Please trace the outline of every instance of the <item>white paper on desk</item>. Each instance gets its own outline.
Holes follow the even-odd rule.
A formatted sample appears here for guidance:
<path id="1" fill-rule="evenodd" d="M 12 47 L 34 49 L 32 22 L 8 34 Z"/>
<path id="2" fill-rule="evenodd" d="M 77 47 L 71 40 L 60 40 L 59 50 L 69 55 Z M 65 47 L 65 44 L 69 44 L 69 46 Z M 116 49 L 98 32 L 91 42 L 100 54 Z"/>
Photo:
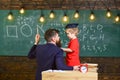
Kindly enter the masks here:
<path id="1" fill-rule="evenodd" d="M 53 72 L 64 72 L 66 71 L 60 70 L 53 70 Z"/>
<path id="2" fill-rule="evenodd" d="M 45 71 L 46 72 L 64 72 L 66 71 L 60 70 L 54 70 L 50 69 Z"/>
<path id="3" fill-rule="evenodd" d="M 53 72 L 53 70 L 51 69 L 47 70 L 43 72 Z"/>

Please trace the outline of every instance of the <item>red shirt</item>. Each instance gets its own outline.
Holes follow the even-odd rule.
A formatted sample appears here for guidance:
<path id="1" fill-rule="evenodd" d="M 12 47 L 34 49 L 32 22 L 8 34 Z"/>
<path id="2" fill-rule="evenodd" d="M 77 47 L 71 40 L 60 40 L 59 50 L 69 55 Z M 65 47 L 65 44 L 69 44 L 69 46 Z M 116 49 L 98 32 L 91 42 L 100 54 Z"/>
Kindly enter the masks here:
<path id="1" fill-rule="evenodd" d="M 73 52 L 68 52 L 66 55 L 66 63 L 69 67 L 70 66 L 80 65 L 79 52 L 79 43 L 78 38 L 77 38 L 70 40 L 70 41 L 68 45 L 68 49 L 69 47 L 72 51 Z"/>

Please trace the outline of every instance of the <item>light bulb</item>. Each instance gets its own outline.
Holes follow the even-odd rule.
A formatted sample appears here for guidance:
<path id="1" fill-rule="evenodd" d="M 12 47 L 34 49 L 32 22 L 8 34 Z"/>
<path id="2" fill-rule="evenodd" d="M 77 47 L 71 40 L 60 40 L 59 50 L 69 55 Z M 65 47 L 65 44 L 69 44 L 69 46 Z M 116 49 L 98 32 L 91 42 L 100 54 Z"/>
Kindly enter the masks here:
<path id="1" fill-rule="evenodd" d="M 64 14 L 63 21 L 66 22 L 68 21 L 68 17 L 65 15 Z"/>
<path id="2" fill-rule="evenodd" d="M 45 19 L 42 15 L 39 20 L 41 21 L 39 22 L 44 22 L 45 20 Z"/>
<path id="3" fill-rule="evenodd" d="M 25 11 L 23 7 L 20 9 L 20 13 L 23 14 L 25 13 Z"/>
<path id="4" fill-rule="evenodd" d="M 51 11 L 49 16 L 52 20 L 55 16 L 55 15 L 53 11 Z"/>
<path id="5" fill-rule="evenodd" d="M 79 12 L 77 10 L 74 15 L 74 18 L 79 18 Z"/>
<path id="6" fill-rule="evenodd" d="M 12 20 L 13 19 L 13 15 L 11 11 L 10 13 L 9 13 L 7 18 L 9 19 L 7 20 Z"/>
<path id="7" fill-rule="evenodd" d="M 91 12 L 90 16 L 90 20 L 94 20 L 95 18 L 95 16 L 93 12 Z"/>
<path id="8" fill-rule="evenodd" d="M 106 16 L 109 18 L 111 17 L 111 13 L 110 10 L 107 10 Z"/>
<path id="9" fill-rule="evenodd" d="M 119 22 L 120 21 L 120 17 L 117 15 L 115 18 L 115 22 Z"/>

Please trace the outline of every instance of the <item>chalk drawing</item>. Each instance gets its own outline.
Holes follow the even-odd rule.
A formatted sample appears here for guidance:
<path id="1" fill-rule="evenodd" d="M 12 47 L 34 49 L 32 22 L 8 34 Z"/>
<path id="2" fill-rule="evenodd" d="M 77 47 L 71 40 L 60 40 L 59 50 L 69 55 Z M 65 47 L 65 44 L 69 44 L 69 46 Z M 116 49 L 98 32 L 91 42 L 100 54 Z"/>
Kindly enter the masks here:
<path id="1" fill-rule="evenodd" d="M 40 29 L 40 30 L 44 35 L 45 32 L 43 28 L 43 25 L 37 25 L 38 29 Z"/>
<path id="2" fill-rule="evenodd" d="M 85 41 L 87 38 L 87 34 L 86 33 L 82 35 L 82 41 Z"/>
<path id="3" fill-rule="evenodd" d="M 17 27 L 18 26 L 19 26 L 20 32 L 19 34 L 22 34 L 22 36 L 27 37 L 31 37 L 34 32 L 32 27 L 35 26 L 36 33 L 39 32 L 42 39 L 41 40 L 42 44 L 45 43 L 47 42 L 44 39 L 45 27 L 58 29 L 60 31 L 60 35 L 63 37 L 61 38 L 66 37 L 62 35 L 66 35 L 65 32 L 65 27 L 64 29 L 65 25 L 64 24 L 56 21 L 45 23 L 47 24 L 40 24 L 42 25 L 37 24 L 33 24 L 35 23 L 34 16 L 25 17 L 21 16 L 18 16 L 17 21 L 17 26 L 15 25 L 7 25 L 7 36 L 10 37 L 14 37 L 18 38 Z M 99 45 L 100 42 L 104 42 L 105 38 L 105 35 L 103 31 L 104 26 L 101 24 L 93 25 L 95 24 L 82 24 L 82 26 L 80 30 L 79 36 L 78 37 L 81 43 L 83 42 L 85 44 L 80 45 L 81 50 L 86 51 L 90 51 L 90 52 L 94 51 L 92 52 L 97 53 L 99 52 L 102 53 L 107 50 L 107 45 L 102 43 Z M 70 40 L 64 39 L 62 40 L 61 40 L 65 47 L 69 46 L 68 45 L 68 41 Z M 15 30 L 12 31 L 12 32 L 14 31 L 14 34 L 9 33 L 11 32 L 10 28 Z M 29 42 L 32 44 L 33 42 L 34 41 Z"/>
<path id="4" fill-rule="evenodd" d="M 24 37 L 30 37 L 32 34 L 32 30 L 30 26 L 31 25 L 25 24 L 23 25 L 22 25 L 20 29 L 21 33 Z M 26 29 L 27 29 L 27 30 L 26 31 Z"/>
<path id="5" fill-rule="evenodd" d="M 90 40 L 96 40 L 97 39 L 95 35 L 91 34 L 93 35 L 90 35 L 89 39 L 90 37 Z"/>
<path id="6" fill-rule="evenodd" d="M 50 26 L 60 27 L 64 27 L 65 25 L 62 23 L 55 21 L 54 21 L 50 23 Z"/>
<path id="7" fill-rule="evenodd" d="M 87 29 L 87 28 L 86 24 L 83 24 L 82 31 L 86 31 Z"/>
<path id="8" fill-rule="evenodd" d="M 101 33 L 103 29 L 103 25 L 99 24 L 97 26 L 97 30 L 101 31 Z"/>
<path id="9" fill-rule="evenodd" d="M 104 44 L 103 47 L 103 51 L 106 51 L 107 49 L 107 45 Z"/>
<path id="10" fill-rule="evenodd" d="M 37 28 L 38 28 L 40 35 L 40 37 L 44 39 L 44 36 L 40 34 L 44 34 L 45 32 L 43 28 L 43 25 L 37 25 Z M 40 30 L 39 29 L 40 29 Z"/>
<path id="11" fill-rule="evenodd" d="M 23 16 L 19 16 L 18 15 L 17 20 L 16 22 L 18 26 L 20 26 L 26 24 L 33 25 L 34 21 L 34 17 L 32 16 L 27 17 Z"/>
<path id="12" fill-rule="evenodd" d="M 11 37 L 18 38 L 17 27 L 17 25 L 8 25 L 6 26 L 7 30 L 6 28 L 7 36 L 7 37 Z"/>
<path id="13" fill-rule="evenodd" d="M 100 37 L 99 35 L 100 40 L 104 40 L 104 34 L 100 34 Z"/>
<path id="14" fill-rule="evenodd" d="M 101 53 L 107 50 L 107 46 L 105 45 L 81 45 L 81 50 L 86 51 L 95 51 L 92 53 L 96 53 L 100 52 Z"/>

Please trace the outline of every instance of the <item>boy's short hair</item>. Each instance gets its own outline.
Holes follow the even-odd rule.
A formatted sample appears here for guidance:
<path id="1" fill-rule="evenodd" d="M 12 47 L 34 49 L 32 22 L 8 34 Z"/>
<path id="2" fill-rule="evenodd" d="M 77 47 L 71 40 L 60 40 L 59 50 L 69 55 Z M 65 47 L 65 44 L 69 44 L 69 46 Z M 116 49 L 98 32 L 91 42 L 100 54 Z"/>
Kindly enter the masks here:
<path id="1" fill-rule="evenodd" d="M 69 32 L 76 35 L 77 36 L 79 32 L 78 25 L 77 23 L 73 23 L 71 24 L 67 24 L 65 28 L 67 32 Z"/>

